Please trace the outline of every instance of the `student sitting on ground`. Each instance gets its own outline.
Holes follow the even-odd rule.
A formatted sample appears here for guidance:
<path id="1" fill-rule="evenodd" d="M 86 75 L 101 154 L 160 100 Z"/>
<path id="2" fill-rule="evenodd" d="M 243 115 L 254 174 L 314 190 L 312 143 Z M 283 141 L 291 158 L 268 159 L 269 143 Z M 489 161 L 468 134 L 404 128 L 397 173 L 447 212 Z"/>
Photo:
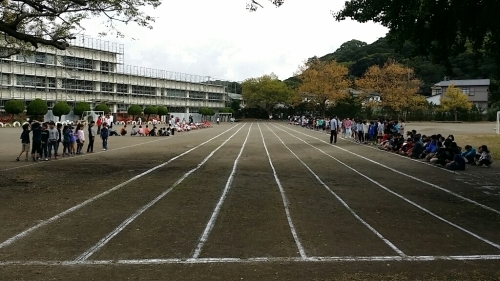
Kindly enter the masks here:
<path id="1" fill-rule="evenodd" d="M 127 134 L 126 125 L 124 125 L 120 131 L 121 136 L 125 136 Z"/>
<path id="2" fill-rule="evenodd" d="M 461 155 L 465 158 L 467 163 L 469 164 L 473 164 L 475 163 L 475 159 L 474 159 L 476 155 L 477 154 L 476 149 L 469 145 L 466 145 L 464 150 Z"/>
<path id="3" fill-rule="evenodd" d="M 138 134 L 140 136 L 144 136 L 144 130 L 141 125 L 140 127 L 139 125 Z"/>
<path id="4" fill-rule="evenodd" d="M 476 155 L 476 160 L 475 165 L 486 167 L 490 167 L 493 161 L 491 154 L 486 145 L 483 145 L 479 147 L 478 151 L 478 155 Z"/>
<path id="5" fill-rule="evenodd" d="M 152 130 L 149 132 L 149 136 L 156 136 L 156 126 L 154 126 Z"/>
<path id="6" fill-rule="evenodd" d="M 131 136 L 134 136 L 138 134 L 136 129 L 136 125 L 134 125 L 131 130 Z"/>
<path id="7" fill-rule="evenodd" d="M 416 134 L 414 138 L 414 144 L 411 153 L 410 157 L 414 159 L 416 159 L 420 158 L 420 155 L 424 152 L 425 148 L 423 143 L 419 134 Z"/>
<path id="8" fill-rule="evenodd" d="M 148 125 L 146 125 L 144 133 L 145 136 L 150 136 L 150 131 Z"/>
<path id="9" fill-rule="evenodd" d="M 453 161 L 452 161 L 446 164 L 446 168 L 452 170 L 465 170 L 466 166 L 465 158 L 464 158 L 460 152 L 460 149 L 457 147 L 453 149 L 453 152 L 454 156 Z"/>

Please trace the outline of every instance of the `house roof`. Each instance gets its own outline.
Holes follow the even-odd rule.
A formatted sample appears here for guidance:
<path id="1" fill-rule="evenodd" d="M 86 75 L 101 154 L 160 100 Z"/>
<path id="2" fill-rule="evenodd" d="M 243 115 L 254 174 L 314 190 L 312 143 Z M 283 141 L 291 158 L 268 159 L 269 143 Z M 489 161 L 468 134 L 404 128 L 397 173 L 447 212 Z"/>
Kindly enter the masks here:
<path id="1" fill-rule="evenodd" d="M 434 86 L 443 87 L 447 87 L 451 85 L 460 86 L 489 86 L 490 84 L 490 79 L 473 79 L 469 80 L 454 80 L 442 81 L 434 85 Z"/>

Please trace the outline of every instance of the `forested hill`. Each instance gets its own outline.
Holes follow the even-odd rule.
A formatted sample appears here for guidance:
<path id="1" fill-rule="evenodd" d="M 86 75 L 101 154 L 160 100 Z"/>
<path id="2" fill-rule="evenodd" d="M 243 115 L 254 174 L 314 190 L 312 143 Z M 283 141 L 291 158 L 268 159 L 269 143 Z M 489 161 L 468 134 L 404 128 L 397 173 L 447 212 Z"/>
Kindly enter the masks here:
<path id="1" fill-rule="evenodd" d="M 493 74 L 498 73 L 493 59 L 487 55 L 482 59 L 478 61 L 470 50 L 466 51 L 455 57 L 451 58 L 451 62 L 453 68 L 451 73 L 446 71 L 445 67 L 432 63 L 427 59 L 423 57 L 411 57 L 414 47 L 410 44 L 406 44 L 401 50 L 397 50 L 396 46 L 389 43 L 386 38 L 381 38 L 375 42 L 370 44 L 357 40 L 352 40 L 344 43 L 334 52 L 318 58 L 322 61 L 329 61 L 334 60 L 348 66 L 350 75 L 354 78 L 361 77 L 370 66 L 376 65 L 383 66 L 390 58 L 406 66 L 413 68 L 418 78 L 422 80 L 424 84 L 421 88 L 421 94 L 426 95 L 431 95 L 431 86 L 441 81 L 446 77 L 449 79 L 483 79 L 487 78 L 494 79 Z M 500 100 L 500 94 L 496 80 L 490 89 L 494 101 Z M 293 86 L 301 82 L 296 77 L 292 77 L 284 81 Z"/>

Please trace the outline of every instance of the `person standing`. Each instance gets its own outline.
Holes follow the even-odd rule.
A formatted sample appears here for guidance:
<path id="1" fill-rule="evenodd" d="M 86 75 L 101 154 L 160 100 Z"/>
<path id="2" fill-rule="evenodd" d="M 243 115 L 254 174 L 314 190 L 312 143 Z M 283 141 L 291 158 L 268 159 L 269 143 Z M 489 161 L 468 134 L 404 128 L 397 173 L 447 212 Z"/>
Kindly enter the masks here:
<path id="1" fill-rule="evenodd" d="M 175 133 L 175 128 L 176 122 L 174 121 L 176 121 L 173 115 L 172 114 L 170 119 L 171 133 L 172 137 Z"/>
<path id="2" fill-rule="evenodd" d="M 30 148 L 30 125 L 28 124 L 24 124 L 23 127 L 23 131 L 20 138 L 22 143 L 22 150 L 18 157 L 17 156 L 16 161 L 20 161 L 20 158 L 24 152 L 26 157 L 25 161 L 28 161 L 28 156 Z"/>
<path id="3" fill-rule="evenodd" d="M 100 132 L 102 124 L 102 117 L 100 114 L 99 117 L 97 119 L 97 134 L 100 134 Z"/>
<path id="4" fill-rule="evenodd" d="M 218 116 L 216 120 L 217 125 L 220 125 L 220 119 Z"/>
<path id="5" fill-rule="evenodd" d="M 331 132 L 330 137 L 330 144 L 336 144 L 337 142 L 337 138 L 339 127 L 339 123 L 337 117 L 338 116 L 333 116 L 330 121 L 330 128 Z"/>
<path id="6" fill-rule="evenodd" d="M 49 124 L 49 128 L 48 133 L 49 134 L 48 141 L 48 158 L 51 159 L 52 157 L 52 150 L 54 150 L 54 159 L 57 159 L 58 150 L 59 132 L 55 127 L 55 124 L 52 120 Z"/>
<path id="7" fill-rule="evenodd" d="M 107 143 L 109 135 L 109 130 L 107 126 L 107 123 L 104 123 L 102 128 L 100 134 L 102 141 L 102 151 L 106 151 L 108 146 L 107 147 Z"/>
<path id="8" fill-rule="evenodd" d="M 93 121 L 91 121 L 88 127 L 88 135 L 89 141 L 87 149 L 87 153 L 93 153 L 93 149 L 95 137 L 95 131 L 93 127 L 94 127 L 95 122 Z"/>

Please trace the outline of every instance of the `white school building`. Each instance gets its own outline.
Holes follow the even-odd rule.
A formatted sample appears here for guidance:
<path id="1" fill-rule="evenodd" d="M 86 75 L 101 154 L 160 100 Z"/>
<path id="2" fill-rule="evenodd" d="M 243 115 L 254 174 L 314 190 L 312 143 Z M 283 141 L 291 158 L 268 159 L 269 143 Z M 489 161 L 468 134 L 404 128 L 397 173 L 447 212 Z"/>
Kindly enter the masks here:
<path id="1" fill-rule="evenodd" d="M 104 103 L 110 107 L 112 113 L 126 113 L 129 106 L 136 104 L 144 107 L 148 105 L 166 106 L 171 114 L 181 117 L 195 116 L 201 107 L 213 108 L 216 112 L 225 105 L 228 100 L 228 82 L 206 76 L 201 76 L 128 65 L 124 65 L 124 45 L 83 36 L 81 36 L 71 42 L 71 47 L 64 51 L 43 47 L 31 55 L 20 54 L 4 59 L 0 59 L 0 108 L 2 112 L 6 101 L 13 99 L 24 100 L 26 104 L 37 98 L 47 101 L 50 110 L 57 101 L 65 101 L 72 105 L 83 100 L 90 103 L 92 108 L 97 104 Z"/>

